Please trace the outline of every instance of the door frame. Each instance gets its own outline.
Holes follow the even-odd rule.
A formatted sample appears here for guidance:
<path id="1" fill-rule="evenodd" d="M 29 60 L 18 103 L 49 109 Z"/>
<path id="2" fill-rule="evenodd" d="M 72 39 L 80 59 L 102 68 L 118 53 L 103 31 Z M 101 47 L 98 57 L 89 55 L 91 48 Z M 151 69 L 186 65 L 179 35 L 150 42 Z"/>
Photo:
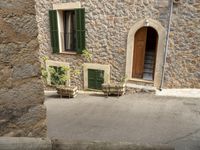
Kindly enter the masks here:
<path id="1" fill-rule="evenodd" d="M 164 49 L 166 33 L 165 29 L 161 24 L 161 23 L 155 20 L 148 18 L 149 19 L 145 19 L 141 20 L 131 27 L 130 31 L 129 31 L 127 44 L 126 63 L 126 72 L 127 80 L 133 80 L 132 75 L 132 67 L 134 55 L 134 47 L 135 35 L 138 30 L 143 27 L 151 27 L 155 29 L 157 31 L 158 35 L 157 51 L 156 56 L 156 60 L 154 80 L 154 86 L 158 88 L 160 88 L 159 87 L 161 80 L 162 68 L 164 60 Z"/>

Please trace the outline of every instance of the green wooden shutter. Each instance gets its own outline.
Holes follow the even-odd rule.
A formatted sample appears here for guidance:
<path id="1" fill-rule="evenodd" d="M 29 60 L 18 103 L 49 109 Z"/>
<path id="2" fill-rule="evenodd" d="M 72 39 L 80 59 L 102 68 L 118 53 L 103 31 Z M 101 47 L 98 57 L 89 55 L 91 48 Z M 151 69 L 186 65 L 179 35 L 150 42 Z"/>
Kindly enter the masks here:
<path id="1" fill-rule="evenodd" d="M 105 71 L 101 70 L 88 69 L 88 88 L 91 89 L 95 89 L 100 90 L 102 89 L 102 85 L 104 82 L 104 72 Z"/>
<path id="2" fill-rule="evenodd" d="M 75 10 L 76 22 L 76 49 L 77 53 L 80 53 L 80 55 L 85 48 L 85 9 L 83 8 L 79 9 L 77 9 Z"/>
<path id="3" fill-rule="evenodd" d="M 95 82 L 96 78 L 96 74 L 95 70 L 91 69 L 88 69 L 88 88 L 91 89 L 96 89 L 96 80 Z"/>
<path id="4" fill-rule="evenodd" d="M 51 39 L 51 43 L 53 51 L 53 53 L 59 53 L 59 44 L 58 29 L 57 14 L 56 10 L 50 10 L 49 13 L 50 27 Z"/>

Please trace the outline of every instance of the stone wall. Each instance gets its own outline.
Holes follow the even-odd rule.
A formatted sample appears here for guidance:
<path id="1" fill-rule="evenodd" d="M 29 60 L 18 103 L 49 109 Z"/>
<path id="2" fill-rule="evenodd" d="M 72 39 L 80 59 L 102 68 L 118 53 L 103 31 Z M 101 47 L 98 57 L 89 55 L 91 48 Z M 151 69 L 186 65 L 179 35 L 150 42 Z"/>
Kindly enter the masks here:
<path id="1" fill-rule="evenodd" d="M 93 0 L 88 1 L 80 0 L 82 7 L 86 8 L 86 47 L 93 55 L 92 63 L 111 64 L 111 81 L 118 81 L 125 76 L 126 58 L 127 39 L 129 31 L 134 24 L 145 18 L 151 18 L 160 22 L 166 29 L 168 18 L 168 0 L 164 0 L 160 1 L 156 0 L 126 0 L 122 1 L 114 0 L 103 1 Z M 188 51 L 180 55 L 179 48 L 187 50 L 188 45 L 182 43 L 177 39 L 173 38 L 172 35 L 181 36 L 188 33 L 178 32 L 182 29 L 177 26 L 183 20 L 182 26 L 188 26 L 192 21 L 188 22 L 187 18 L 181 20 L 185 15 L 189 17 L 195 16 L 193 23 L 194 27 L 190 29 L 199 29 L 198 25 L 195 25 L 196 20 L 195 19 L 199 14 L 195 13 L 197 9 L 198 5 L 196 5 L 198 2 L 191 4 L 191 0 L 182 6 L 176 6 L 175 11 L 178 7 L 182 12 L 177 12 L 176 17 L 173 17 L 173 24 L 170 43 L 171 44 L 167 63 L 165 82 L 165 87 L 175 88 L 180 87 L 200 87 L 200 83 L 196 83 L 199 78 L 198 64 L 192 64 L 197 62 L 197 55 L 190 54 Z M 82 69 L 82 65 L 85 61 L 80 55 L 52 54 L 50 41 L 48 10 L 52 10 L 52 4 L 60 2 L 62 1 L 56 0 L 47 1 L 49 0 L 40 1 L 36 1 L 37 18 L 39 31 L 40 53 L 41 58 L 46 55 L 53 60 L 69 62 L 71 67 Z M 78 79 L 71 79 L 82 88 L 83 86 L 83 75 L 82 73 Z M 194 54 L 199 52 L 198 47 L 200 42 L 196 41 L 194 43 L 196 48 L 192 50 Z M 182 57 L 187 57 L 190 62 L 186 66 L 182 61 Z M 66 2 L 77 2 L 78 0 L 66 0 Z M 188 14 L 183 12 L 189 10 Z M 197 8 L 192 10 L 193 6 Z M 173 46 L 173 42 L 177 43 Z M 179 61 L 171 65 L 175 61 Z M 177 21 L 176 18 L 177 18 L 181 21 Z M 176 27 L 179 30 L 175 30 Z M 183 14 L 183 16 L 179 17 Z M 187 72 L 183 71 L 187 70 Z"/>
<path id="2" fill-rule="evenodd" d="M 44 97 L 43 86 L 40 77 L 40 64 L 38 56 L 38 51 L 39 47 L 37 38 L 38 32 L 35 15 L 35 4 L 34 0 L 19 0 L 15 1 L 5 0 L 0 2 L 0 136 L 28 136 L 41 137 L 46 135 L 46 126 L 45 122 L 46 118 L 46 112 L 44 106 L 43 107 Z"/>
<path id="3" fill-rule="evenodd" d="M 170 45 L 167 60 L 165 79 L 165 86 L 171 88 L 200 88 L 200 35 L 200 23 L 199 25 L 200 19 L 200 0 L 182 0 L 183 3 L 174 5 L 170 38 Z"/>

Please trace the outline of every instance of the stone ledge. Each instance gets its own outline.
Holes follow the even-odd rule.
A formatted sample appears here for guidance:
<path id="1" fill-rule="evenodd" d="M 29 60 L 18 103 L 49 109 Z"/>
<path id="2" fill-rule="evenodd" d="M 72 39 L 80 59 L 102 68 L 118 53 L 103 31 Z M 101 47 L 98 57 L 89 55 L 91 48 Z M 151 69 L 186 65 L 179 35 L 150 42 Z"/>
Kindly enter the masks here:
<path id="1" fill-rule="evenodd" d="M 53 10 L 65 10 L 72 9 L 81 8 L 81 6 L 80 2 L 70 2 L 68 3 L 61 3 L 53 4 Z"/>
<path id="2" fill-rule="evenodd" d="M 28 150 L 26 149 L 33 150 L 39 150 L 37 149 L 44 150 L 70 150 L 74 149 L 79 150 L 124 150 L 174 150 L 174 148 L 166 145 L 154 145 L 156 146 L 150 145 L 138 145 L 130 143 L 120 142 L 115 143 L 103 142 L 79 142 L 73 141 L 75 142 L 70 142 L 63 140 L 56 140 L 58 139 L 53 140 L 46 138 L 47 139 L 35 138 L 7 138 L 2 137 L 4 138 L 0 138 L 0 147 L 4 149 L 15 150 L 19 150 L 17 149 L 24 150 Z"/>

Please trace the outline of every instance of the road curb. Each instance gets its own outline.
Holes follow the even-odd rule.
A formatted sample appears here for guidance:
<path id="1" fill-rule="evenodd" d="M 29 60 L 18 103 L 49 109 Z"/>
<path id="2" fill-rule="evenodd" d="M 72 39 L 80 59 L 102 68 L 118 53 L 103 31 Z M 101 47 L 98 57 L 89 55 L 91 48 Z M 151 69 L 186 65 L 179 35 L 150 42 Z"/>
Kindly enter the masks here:
<path id="1" fill-rule="evenodd" d="M 103 142 L 91 142 L 79 141 L 69 142 L 65 140 L 61 139 L 51 139 L 53 140 L 46 138 L 37 138 L 19 137 L 0 137 L 0 150 L 174 150 L 174 148 L 166 145 L 159 145 L 155 146 L 149 145 L 136 145 L 131 143 L 119 142 L 115 143 Z"/>

